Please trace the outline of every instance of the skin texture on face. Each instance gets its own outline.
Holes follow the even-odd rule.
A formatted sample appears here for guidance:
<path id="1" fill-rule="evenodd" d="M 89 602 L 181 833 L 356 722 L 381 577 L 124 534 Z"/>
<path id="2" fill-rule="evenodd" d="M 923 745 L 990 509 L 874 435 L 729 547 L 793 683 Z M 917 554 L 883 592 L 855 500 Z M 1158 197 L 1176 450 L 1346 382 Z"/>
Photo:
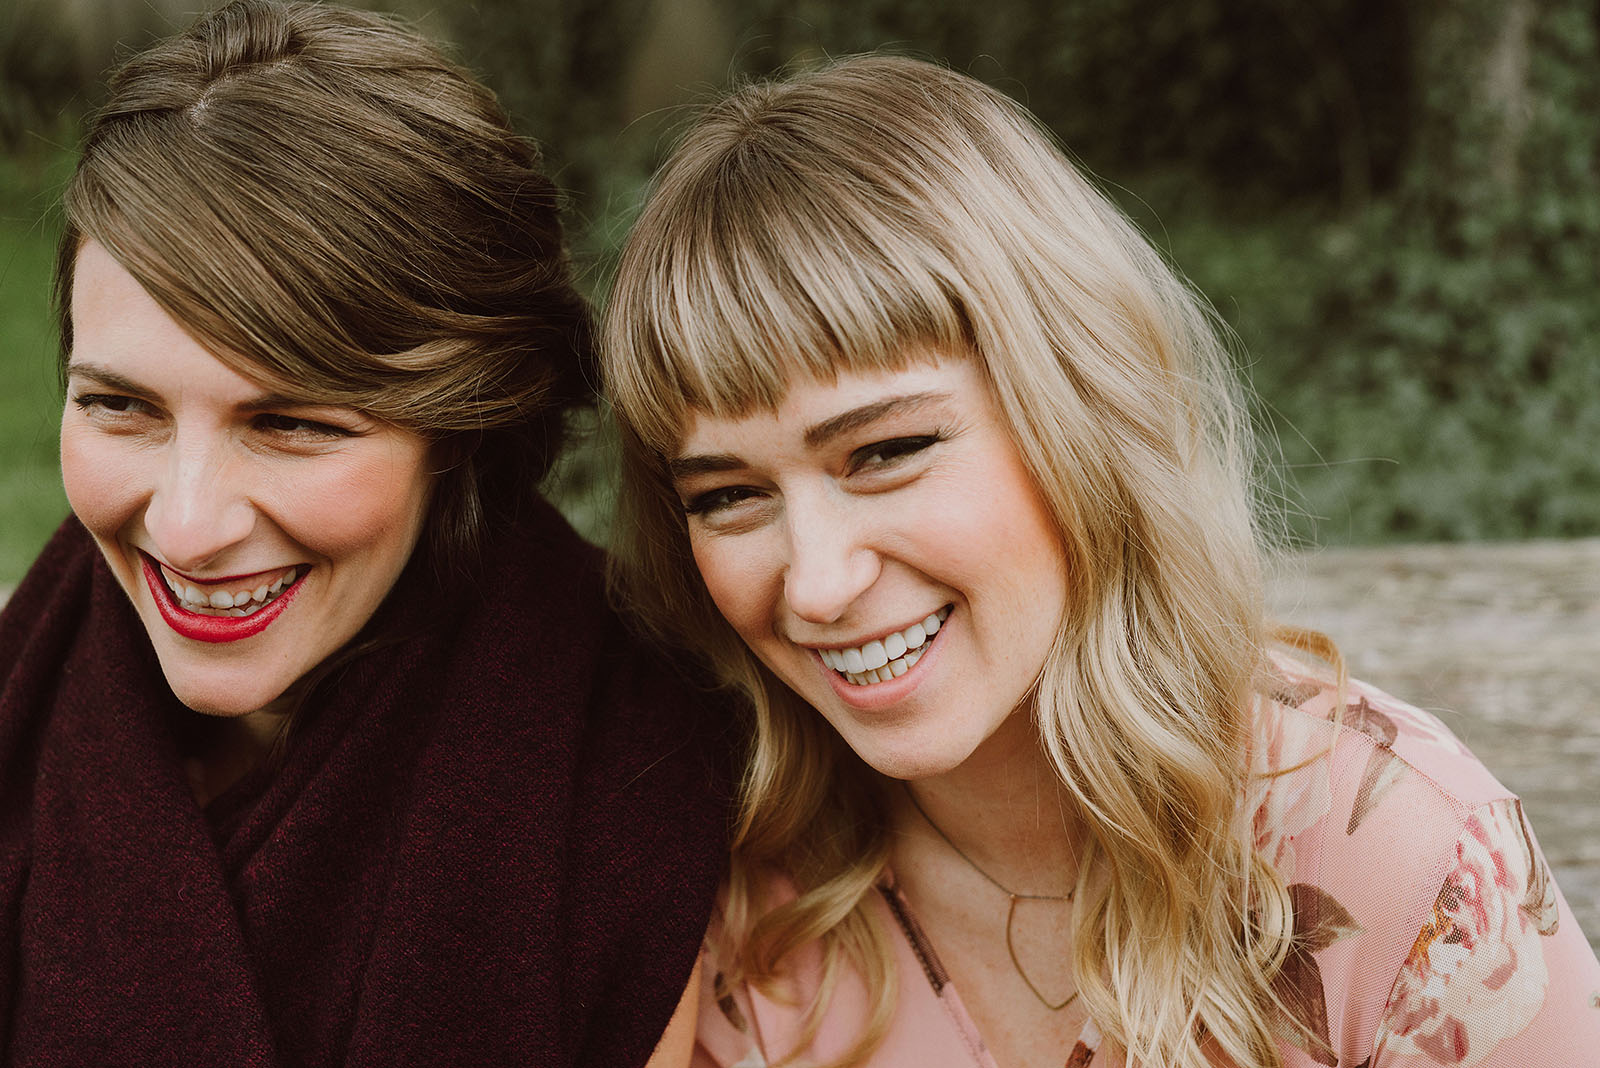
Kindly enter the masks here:
<path id="1" fill-rule="evenodd" d="M 89 241 L 78 254 L 72 294 L 73 344 L 61 436 L 61 459 L 67 497 L 138 612 L 175 695 L 196 711 L 234 717 L 266 708 L 302 676 L 350 640 L 369 620 L 408 561 L 424 522 L 432 482 L 425 439 L 347 408 L 317 404 L 238 374 L 185 332 L 101 246 Z M 222 603 L 243 593 L 242 607 Z"/>
<path id="2" fill-rule="evenodd" d="M 867 764 L 894 778 L 917 779 L 951 772 L 986 748 L 1010 749 L 1035 735 L 1024 708 L 1067 609 L 1067 569 L 1056 527 L 1025 468 L 975 360 L 931 355 L 890 373 L 841 373 L 835 381 L 795 381 L 778 409 L 730 419 L 695 413 L 670 468 L 688 516 L 691 547 L 708 591 L 724 616 L 765 665 L 822 713 Z M 857 669 L 867 668 L 888 657 L 887 682 Z"/>

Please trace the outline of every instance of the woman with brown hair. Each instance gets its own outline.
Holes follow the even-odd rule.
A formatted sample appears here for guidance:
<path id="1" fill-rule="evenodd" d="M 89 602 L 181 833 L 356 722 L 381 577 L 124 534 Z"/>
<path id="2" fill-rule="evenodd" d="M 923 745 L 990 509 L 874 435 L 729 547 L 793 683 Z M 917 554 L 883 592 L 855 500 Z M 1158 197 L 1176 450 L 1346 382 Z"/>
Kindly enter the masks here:
<path id="1" fill-rule="evenodd" d="M 636 647 L 605 607 L 600 560 L 537 495 L 592 366 L 590 316 L 570 280 L 553 187 L 486 89 L 397 22 L 333 6 L 245 0 L 132 58 L 114 75 L 67 192 L 57 282 L 66 401 L 61 436 L 62 473 L 73 511 L 0 616 L 0 1051 L 7 1064 L 638 1065 L 649 1059 L 689 979 L 726 847 L 706 701 Z"/>
<path id="2" fill-rule="evenodd" d="M 665 165 L 623 254 L 605 325 L 606 383 L 622 425 L 626 473 L 617 538 L 619 590 L 661 638 L 694 651 L 752 706 L 730 875 L 706 951 L 696 1063 L 951 1066 L 1128 1064 L 1152 1068 L 1581 1064 L 1600 1046 L 1600 967 L 1552 882 L 1517 801 L 1431 716 L 1342 676 L 1325 641 L 1268 626 L 1263 603 L 1248 431 L 1227 357 L 1205 310 L 1142 236 L 1085 180 L 1020 107 L 977 81 L 929 64 L 879 55 L 740 90 L 706 111 Z"/>

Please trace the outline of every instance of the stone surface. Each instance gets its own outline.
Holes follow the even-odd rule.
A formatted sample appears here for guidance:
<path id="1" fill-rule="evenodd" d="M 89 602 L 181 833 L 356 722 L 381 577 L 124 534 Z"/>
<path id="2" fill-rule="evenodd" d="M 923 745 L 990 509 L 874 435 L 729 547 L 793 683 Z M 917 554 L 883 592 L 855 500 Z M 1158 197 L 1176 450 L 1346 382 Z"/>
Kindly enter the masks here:
<path id="1" fill-rule="evenodd" d="M 1437 714 L 1507 786 L 1519 794 L 1555 876 L 1592 945 L 1600 946 L 1600 540 L 1324 550 L 1287 559 L 1272 581 L 1272 604 L 1280 620 L 1321 629 L 1338 643 L 1353 675 Z"/>

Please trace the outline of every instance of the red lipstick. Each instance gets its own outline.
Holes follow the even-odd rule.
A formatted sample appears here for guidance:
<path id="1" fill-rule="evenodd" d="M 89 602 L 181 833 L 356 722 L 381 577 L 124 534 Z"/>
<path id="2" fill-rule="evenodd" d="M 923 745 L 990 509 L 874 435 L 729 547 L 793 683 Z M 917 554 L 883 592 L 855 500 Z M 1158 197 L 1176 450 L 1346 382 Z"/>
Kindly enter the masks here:
<path id="1" fill-rule="evenodd" d="M 183 638 L 210 643 L 225 643 L 249 638 L 263 631 L 282 614 L 304 580 L 304 575 L 297 576 L 295 582 L 262 608 L 247 616 L 214 616 L 188 611 L 177 604 L 174 596 L 159 573 L 158 565 L 147 555 L 140 553 L 144 576 L 159 612 L 166 623 Z"/>

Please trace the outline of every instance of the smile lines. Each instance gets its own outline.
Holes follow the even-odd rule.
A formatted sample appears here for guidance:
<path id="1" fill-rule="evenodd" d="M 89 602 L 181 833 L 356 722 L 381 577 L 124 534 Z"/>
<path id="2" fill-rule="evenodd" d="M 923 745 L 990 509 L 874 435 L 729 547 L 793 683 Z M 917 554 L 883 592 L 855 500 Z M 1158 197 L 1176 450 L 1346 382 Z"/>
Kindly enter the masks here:
<path id="1" fill-rule="evenodd" d="M 859 647 L 817 650 L 824 664 L 841 675 L 853 685 L 862 686 L 884 681 L 901 676 L 915 664 L 926 651 L 928 644 L 953 609 L 947 605 L 922 620 L 881 640 L 869 642 Z"/>
<path id="2" fill-rule="evenodd" d="M 224 586 L 213 588 L 202 588 L 175 574 L 162 565 L 160 571 L 163 580 L 176 599 L 180 607 L 189 612 L 206 615 L 241 617 L 251 615 L 279 596 L 283 590 L 293 585 L 300 572 L 297 567 L 289 567 L 275 574 L 268 573 L 252 578 L 250 587 L 231 590 Z"/>

